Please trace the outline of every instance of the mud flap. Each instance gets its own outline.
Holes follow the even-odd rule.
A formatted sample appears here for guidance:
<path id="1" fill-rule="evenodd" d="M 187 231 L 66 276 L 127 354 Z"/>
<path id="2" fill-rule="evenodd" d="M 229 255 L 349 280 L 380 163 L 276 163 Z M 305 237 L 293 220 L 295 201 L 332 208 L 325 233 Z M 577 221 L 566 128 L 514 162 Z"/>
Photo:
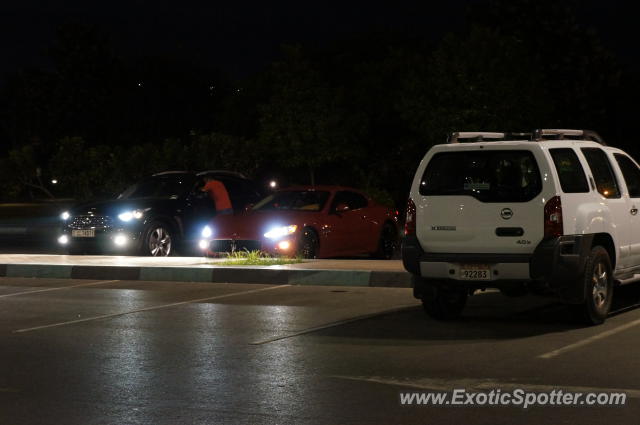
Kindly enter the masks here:
<path id="1" fill-rule="evenodd" d="M 590 252 L 594 235 L 571 235 L 542 241 L 536 248 L 530 264 L 530 274 L 533 279 L 543 280 L 548 284 L 550 289 L 557 293 L 566 303 L 578 304 L 584 302 L 586 296 L 582 278 L 584 273 L 585 265 Z"/>

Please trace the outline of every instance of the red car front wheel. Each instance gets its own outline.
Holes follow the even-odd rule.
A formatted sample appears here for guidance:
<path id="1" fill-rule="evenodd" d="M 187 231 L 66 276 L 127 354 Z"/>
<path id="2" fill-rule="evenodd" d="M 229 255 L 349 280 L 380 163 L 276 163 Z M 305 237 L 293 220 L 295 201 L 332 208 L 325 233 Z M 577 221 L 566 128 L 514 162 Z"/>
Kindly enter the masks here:
<path id="1" fill-rule="evenodd" d="M 307 259 L 313 259 L 317 257 L 318 251 L 318 247 L 319 243 L 317 235 L 312 229 L 307 228 L 303 230 L 298 247 L 297 254 L 301 257 Z"/>

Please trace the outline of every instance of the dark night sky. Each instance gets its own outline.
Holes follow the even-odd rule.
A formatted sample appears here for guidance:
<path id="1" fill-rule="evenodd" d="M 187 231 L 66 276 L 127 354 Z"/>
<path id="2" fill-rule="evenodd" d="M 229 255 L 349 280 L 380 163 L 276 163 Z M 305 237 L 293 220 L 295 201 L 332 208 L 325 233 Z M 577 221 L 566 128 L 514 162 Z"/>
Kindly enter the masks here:
<path id="1" fill-rule="evenodd" d="M 220 67 L 238 78 L 262 68 L 277 56 L 280 44 L 296 42 L 307 43 L 321 43 L 375 30 L 403 31 L 436 39 L 446 32 L 462 26 L 465 6 L 483 0 L 449 0 L 436 3 L 385 2 L 381 3 L 346 2 L 339 4 L 326 2 L 262 3 L 245 2 L 167 3 L 134 1 L 117 3 L 84 1 L 80 2 L 3 2 L 0 8 L 0 73 L 5 74 L 25 67 L 46 65 L 46 49 L 53 39 L 56 27 L 62 23 L 71 22 L 95 25 L 110 39 L 117 51 L 130 55 L 149 54 L 169 54 L 192 61 Z M 616 0 L 601 1 L 587 0 L 581 2 L 581 21 L 596 29 L 607 46 L 621 57 L 623 63 L 637 65 L 640 60 L 636 41 L 628 34 L 635 25 L 635 16 L 632 12 L 632 2 Z"/>

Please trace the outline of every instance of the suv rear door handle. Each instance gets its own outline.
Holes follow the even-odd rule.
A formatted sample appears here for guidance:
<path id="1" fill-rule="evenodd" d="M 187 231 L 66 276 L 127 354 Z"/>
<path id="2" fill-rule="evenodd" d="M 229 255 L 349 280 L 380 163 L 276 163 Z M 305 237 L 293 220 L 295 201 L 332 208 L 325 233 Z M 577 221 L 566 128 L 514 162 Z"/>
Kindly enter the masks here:
<path id="1" fill-rule="evenodd" d="M 631 215 L 636 215 L 638 212 L 638 210 L 634 205 L 630 211 Z"/>

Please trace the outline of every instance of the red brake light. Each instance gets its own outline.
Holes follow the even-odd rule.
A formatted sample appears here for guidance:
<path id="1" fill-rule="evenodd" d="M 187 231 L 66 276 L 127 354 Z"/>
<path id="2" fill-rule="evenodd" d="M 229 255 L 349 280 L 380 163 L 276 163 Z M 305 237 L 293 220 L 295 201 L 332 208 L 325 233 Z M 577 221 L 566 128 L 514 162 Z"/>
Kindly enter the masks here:
<path id="1" fill-rule="evenodd" d="M 407 202 L 406 217 L 404 231 L 405 236 L 412 235 L 416 235 L 416 208 L 415 204 L 410 197 Z"/>
<path id="2" fill-rule="evenodd" d="M 563 228 L 562 209 L 561 198 L 558 196 L 554 196 L 545 204 L 544 211 L 544 237 L 545 239 L 558 237 L 563 235 Z"/>

